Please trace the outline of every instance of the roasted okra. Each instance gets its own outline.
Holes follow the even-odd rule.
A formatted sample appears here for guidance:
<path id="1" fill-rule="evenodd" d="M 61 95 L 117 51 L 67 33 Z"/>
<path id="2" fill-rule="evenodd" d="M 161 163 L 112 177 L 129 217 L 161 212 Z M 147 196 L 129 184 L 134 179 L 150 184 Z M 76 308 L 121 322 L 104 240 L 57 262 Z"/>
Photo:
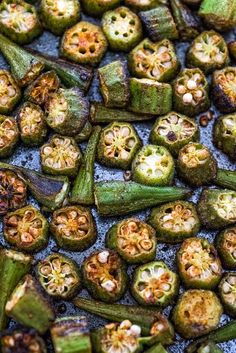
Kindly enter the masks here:
<path id="1" fill-rule="evenodd" d="M 121 1 L 122 0 L 81 0 L 81 3 L 85 12 L 90 15 L 93 16 L 100 16 L 105 12 L 113 9 L 120 5 Z"/>
<path id="2" fill-rule="evenodd" d="M 225 268 L 234 270 L 235 268 L 236 270 L 236 227 L 229 227 L 231 228 L 227 228 L 219 233 L 216 238 L 216 246 L 222 262 Z"/>
<path id="3" fill-rule="evenodd" d="M 19 132 L 16 120 L 14 118 L 6 116 L 0 115 L 0 158 L 5 158 L 11 155 L 13 152 L 18 141 L 19 137 Z"/>
<path id="4" fill-rule="evenodd" d="M 167 4 L 167 0 L 130 0 L 125 0 L 125 5 L 133 9 L 138 11 L 142 11 L 149 10 L 156 7 L 156 6 L 161 4 L 165 5 Z"/>
<path id="5" fill-rule="evenodd" d="M 226 67 L 225 69 L 214 71 L 212 78 L 212 83 L 213 87 L 212 92 L 214 102 L 219 111 L 223 113 L 230 113 L 236 111 L 236 92 L 235 88 L 236 80 L 236 67 Z"/>
<path id="6" fill-rule="evenodd" d="M 6 70 L 0 70 L 0 114 L 7 114 L 11 112 L 19 101 L 21 97 L 21 92 L 10 72 Z"/>
<path id="7" fill-rule="evenodd" d="M 38 335 L 36 331 L 32 330 L 28 330 L 24 329 L 25 330 L 17 330 L 11 331 L 4 333 L 3 334 L 0 340 L 1 345 L 2 353 L 18 353 L 22 352 L 33 353 L 47 353 L 47 351 L 45 343 L 43 339 Z"/>
<path id="8" fill-rule="evenodd" d="M 212 353 L 223 353 L 223 352 L 213 341 L 205 340 L 196 344 L 196 347 L 193 348 L 193 350 L 191 350 L 191 353 L 207 353 L 205 352 Z M 189 350 L 185 351 L 188 352 L 188 351 Z"/>
<path id="9" fill-rule="evenodd" d="M 235 317 L 236 317 L 236 274 L 234 273 L 229 273 L 225 274 L 220 283 L 218 288 L 221 301 L 223 305 L 225 310 L 230 316 Z"/>
<path id="10" fill-rule="evenodd" d="M 214 144 L 225 153 L 233 160 L 236 160 L 236 114 L 231 114 L 227 115 L 224 115 L 219 117 L 216 121 L 214 127 Z"/>

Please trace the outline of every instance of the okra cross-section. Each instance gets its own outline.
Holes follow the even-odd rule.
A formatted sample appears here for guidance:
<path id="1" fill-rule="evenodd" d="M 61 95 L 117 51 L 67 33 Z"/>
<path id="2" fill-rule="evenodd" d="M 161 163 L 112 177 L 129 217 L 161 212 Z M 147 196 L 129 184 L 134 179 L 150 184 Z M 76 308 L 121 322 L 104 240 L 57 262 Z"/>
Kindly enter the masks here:
<path id="1" fill-rule="evenodd" d="M 231 227 L 222 231 L 217 235 L 216 240 L 216 246 L 222 262 L 225 268 L 230 269 L 236 269 L 236 227 Z"/>
<path id="2" fill-rule="evenodd" d="M 230 159 L 235 160 L 236 160 L 236 114 L 231 114 L 227 115 L 224 115 L 218 118 L 215 123 L 214 128 L 214 144 L 225 153 L 229 156 Z"/>
<path id="3" fill-rule="evenodd" d="M 6 214 L 4 218 L 4 236 L 7 241 L 18 249 L 29 252 L 42 250 L 41 249 L 46 246 L 48 239 L 48 223 L 45 217 L 33 206 L 30 205 L 12 212 Z"/>
<path id="4" fill-rule="evenodd" d="M 212 81 L 213 88 L 212 93 L 215 104 L 219 111 L 225 113 L 235 112 L 236 110 L 236 67 L 227 67 L 223 69 L 215 71 L 213 74 Z"/>
<path id="5" fill-rule="evenodd" d="M 55 211 L 54 211 L 52 219 L 50 226 L 50 229 L 56 240 L 59 246 L 64 249 L 72 251 L 81 251 L 91 246 L 94 242 L 96 238 L 96 225 L 92 215 L 89 209 L 84 207 L 75 205 L 76 206 L 68 206 Z"/>
<path id="6" fill-rule="evenodd" d="M 0 115 L 0 158 L 5 158 L 11 155 L 13 152 L 18 141 L 19 137 L 19 132 L 16 120 L 14 118 L 6 116 Z"/>
<path id="7" fill-rule="evenodd" d="M 21 92 L 15 81 L 9 71 L 5 70 L 0 70 L 0 114 L 7 114 L 11 112 L 19 101 L 21 96 Z"/>
<path id="8" fill-rule="evenodd" d="M 119 255 L 115 251 L 111 250 L 101 250 L 93 253 L 85 260 L 82 266 L 83 282 L 85 286 L 89 291 L 93 297 L 101 300 L 107 302 L 113 302 L 119 300 L 125 292 L 127 283 L 127 277 L 125 265 Z"/>
<path id="9" fill-rule="evenodd" d="M 230 316 L 235 317 L 236 317 L 236 274 L 234 273 L 229 273 L 225 274 L 219 285 L 219 289 L 218 287 L 220 298 L 225 310 Z"/>
<path id="10" fill-rule="evenodd" d="M 152 260 L 155 258 L 157 242 L 156 239 L 156 234 L 154 229 L 146 223 L 138 219 L 134 218 L 129 218 L 112 226 L 109 230 L 106 236 L 106 243 L 109 248 L 116 250 L 125 261 L 131 264 L 136 263 L 144 263 Z"/>
<path id="11" fill-rule="evenodd" d="M 139 304 L 144 305 L 154 305 L 162 307 L 166 307 L 177 296 L 179 289 L 179 280 L 177 274 L 171 271 L 164 262 L 160 261 L 155 261 L 142 265 L 136 268 L 133 279 L 131 287 L 132 294 Z"/>
<path id="12" fill-rule="evenodd" d="M 37 275 L 40 283 L 44 289 L 50 296 L 54 297 L 68 300 L 75 296 L 79 290 L 81 285 L 81 281 L 79 273 L 79 269 L 76 263 L 72 260 L 66 256 L 59 254 L 55 253 L 40 261 L 37 266 Z"/>
<path id="13" fill-rule="evenodd" d="M 148 220 L 149 223 L 153 226 L 157 233 L 157 239 L 163 242 L 168 243 L 176 243 L 180 242 L 184 239 L 197 235 L 200 228 L 200 222 L 197 213 L 196 209 L 193 203 L 184 201 L 174 201 L 153 209 Z"/>
<path id="14" fill-rule="evenodd" d="M 103 13 L 119 6 L 121 2 L 121 0 L 81 0 L 81 3 L 83 8 L 86 13 L 92 16 L 101 16 Z"/>
<path id="15" fill-rule="evenodd" d="M 63 175 L 71 177 L 76 176 L 79 167 L 81 163 L 82 156 L 81 152 L 74 139 L 72 138 L 59 135 L 54 135 L 48 143 L 42 146 L 40 152 L 42 168 L 45 173 L 53 175 Z"/>
<path id="16" fill-rule="evenodd" d="M 98 161 L 103 164 L 109 167 L 116 167 L 124 169 L 127 169 L 130 165 L 136 153 L 142 144 L 140 139 L 134 127 L 129 123 L 114 122 L 110 124 L 102 130 L 98 144 L 97 151 Z"/>
<path id="17" fill-rule="evenodd" d="M 33 353 L 47 353 L 46 346 L 43 340 L 35 331 L 31 330 L 22 329 L 20 330 L 16 330 L 7 332 L 3 334 L 0 340 L 1 345 L 2 353 L 18 353 L 22 352 Z"/>
<path id="18" fill-rule="evenodd" d="M 214 289 L 219 282 L 221 278 L 222 271 L 222 267 L 216 250 L 214 246 L 209 243 L 207 239 L 195 238 L 189 238 L 184 241 L 181 247 L 177 253 L 177 262 L 180 276 L 184 283 L 186 287 L 202 289 Z"/>

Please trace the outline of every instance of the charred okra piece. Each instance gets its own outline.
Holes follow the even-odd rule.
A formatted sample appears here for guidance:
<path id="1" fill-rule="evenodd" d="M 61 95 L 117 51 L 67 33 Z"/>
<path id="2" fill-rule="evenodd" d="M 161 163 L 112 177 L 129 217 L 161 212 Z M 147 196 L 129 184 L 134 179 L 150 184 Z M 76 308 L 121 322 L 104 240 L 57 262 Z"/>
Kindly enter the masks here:
<path id="1" fill-rule="evenodd" d="M 0 340 L 1 348 L 2 353 L 15 353 L 19 352 L 36 353 L 47 353 L 47 351 L 45 343 L 41 337 L 33 330 L 20 329 L 22 330 L 17 330 L 11 331 L 4 333 L 3 334 Z"/>
<path id="2" fill-rule="evenodd" d="M 144 1 L 136 0 L 125 0 L 125 5 L 133 9 L 134 10 L 138 11 L 142 11 L 149 10 L 156 7 L 158 5 L 165 5 L 167 4 L 167 0 L 148 0 Z"/>
<path id="3" fill-rule="evenodd" d="M 186 238 L 196 236 L 200 228 L 200 223 L 195 206 L 191 202 L 181 201 L 175 201 L 163 205 L 159 207 L 153 209 L 148 220 L 148 221 L 153 227 L 157 231 L 157 240 L 167 243 L 176 243 L 180 242 Z"/>
<path id="4" fill-rule="evenodd" d="M 40 13 L 43 25 L 46 28 L 52 32 L 57 35 L 62 35 L 66 29 L 72 26 L 77 23 L 80 17 L 80 3 L 76 0 L 56 0 L 52 1 L 48 0 L 42 0 L 40 7 Z"/>
<path id="5" fill-rule="evenodd" d="M 47 128 L 45 120 L 45 116 L 43 111 L 40 106 L 33 104 L 35 103 L 27 102 L 23 104 L 18 113 L 18 120 L 20 132 L 21 139 L 24 144 L 31 146 L 38 146 L 42 144 L 47 134 Z"/>
<path id="6" fill-rule="evenodd" d="M 102 20 L 102 27 L 105 34 L 109 43 L 110 48 L 113 50 L 123 51 L 128 52 L 138 44 L 142 38 L 142 25 L 140 20 L 138 16 L 128 8 L 123 6 L 107 12 L 103 15 Z"/>
<path id="7" fill-rule="evenodd" d="M 103 13 L 119 6 L 121 2 L 121 0 L 81 0 L 81 3 L 84 10 L 88 15 L 95 16 L 101 16 Z"/>
<path id="8" fill-rule="evenodd" d="M 123 261 L 120 257 L 115 251 L 111 250 L 101 250 L 93 253 L 85 260 L 82 266 L 83 282 L 85 286 L 93 297 L 96 299 L 99 299 L 105 302 L 113 302 L 119 300 L 123 295 L 126 290 L 127 282 L 126 266 Z"/>
<path id="9" fill-rule="evenodd" d="M 229 57 L 227 45 L 223 37 L 219 34 L 213 30 L 209 31 L 205 31 L 200 34 L 192 43 L 187 54 L 187 63 L 189 67 L 197 67 L 201 69 L 206 74 L 211 72 L 217 69 L 220 69 L 227 65 L 229 61 Z"/>
<path id="10" fill-rule="evenodd" d="M 214 127 L 214 144 L 225 153 L 229 156 L 230 159 L 235 160 L 236 160 L 236 114 L 230 114 L 228 115 L 220 116 L 216 121 Z"/>
<path id="11" fill-rule="evenodd" d="M 213 353 L 223 353 L 223 351 L 217 346 L 216 345 L 213 341 L 207 341 L 209 340 L 202 342 L 196 345 L 192 351 L 191 349 L 191 353 L 206 353 L 204 352 Z M 188 347 L 187 350 L 188 352 Z"/>
<path id="12" fill-rule="evenodd" d="M 214 101 L 216 106 L 219 110 L 219 111 L 224 113 L 228 113 L 236 111 L 236 92 L 234 88 L 236 81 L 236 67 L 226 67 L 225 69 L 219 70 L 214 72 L 212 81 L 213 87 L 213 93 L 212 91 Z"/>
<path id="13" fill-rule="evenodd" d="M 20 44 L 25 44 L 29 43 L 36 37 L 41 33 L 42 29 L 41 25 L 39 21 L 35 7 L 29 4 L 22 0 L 4 0 L 0 6 L 0 18 L 1 32 L 7 36 L 12 40 Z"/>
<path id="14" fill-rule="evenodd" d="M 59 135 L 54 135 L 48 143 L 43 145 L 40 151 L 42 170 L 46 173 L 52 175 L 60 175 L 72 177 L 76 176 L 82 159 L 82 155 L 80 149 L 73 138 L 63 136 Z"/>
<path id="15" fill-rule="evenodd" d="M 115 122 L 110 124 L 102 130 L 98 143 L 97 148 L 97 153 L 98 161 L 103 164 L 109 167 L 115 167 L 125 169 L 129 167 L 136 153 L 139 149 L 141 147 L 142 143 L 135 129 L 130 123 Z"/>
<path id="16" fill-rule="evenodd" d="M 106 236 L 106 243 L 108 248 L 116 250 L 123 259 L 127 262 L 131 264 L 140 263 L 145 263 L 154 260 L 156 252 L 157 243 L 156 238 L 156 232 L 151 226 L 144 222 L 138 219 L 132 218 L 127 219 L 117 223 L 110 228 Z"/>
<path id="17" fill-rule="evenodd" d="M 178 71 L 180 64 L 176 55 L 174 46 L 168 39 L 164 39 L 161 41 L 155 43 L 150 40 L 146 38 L 137 46 L 133 49 L 129 55 L 129 66 L 131 73 L 135 76 L 139 78 L 147 78 L 156 80 L 160 82 L 167 82 L 174 78 Z"/>
<path id="18" fill-rule="evenodd" d="M 124 107 L 128 104 L 129 100 L 129 84 L 127 70 L 126 66 L 124 62 L 118 60 L 111 63 L 98 69 L 98 73 L 100 82 L 100 89 L 104 100 L 105 106 L 110 107 Z"/>
<path id="19" fill-rule="evenodd" d="M 133 160 L 132 165 L 132 178 L 135 182 L 147 185 L 154 186 L 162 186 L 171 185 L 173 181 L 174 175 L 174 169 L 175 167 L 173 158 L 170 153 L 165 147 L 161 146 L 152 145 L 148 144 L 141 148 Z"/>
<path id="20" fill-rule="evenodd" d="M 78 144 L 86 141 L 90 138 L 91 134 L 92 134 L 93 128 L 90 122 L 89 123 L 88 119 L 80 133 L 76 134 L 74 137 L 75 140 Z"/>
<path id="21" fill-rule="evenodd" d="M 4 236 L 7 242 L 14 246 L 18 249 L 27 252 L 35 252 L 40 250 L 45 247 L 48 241 L 48 223 L 46 219 L 34 206 L 28 205 L 28 206 L 6 214 L 4 218 Z"/>
<path id="22" fill-rule="evenodd" d="M 5 158 L 11 155 L 13 152 L 18 141 L 19 137 L 19 132 L 16 120 L 14 118 L 6 116 L 0 115 L 0 158 Z"/>
<path id="23" fill-rule="evenodd" d="M 82 21 L 77 24 L 66 31 L 62 39 L 61 48 L 61 52 L 62 56 L 77 63 L 82 64 L 96 65 L 100 62 L 106 51 L 108 46 L 106 38 L 102 31 L 100 27 L 89 22 Z"/>
<path id="24" fill-rule="evenodd" d="M 19 101 L 21 97 L 21 92 L 15 81 L 9 71 L 5 70 L 0 70 L 0 114 L 7 114 L 11 112 Z"/>
<path id="25" fill-rule="evenodd" d="M 5 306 L 8 299 L 13 290 L 20 280 L 24 276 L 29 272 L 32 262 L 33 258 L 28 255 L 24 255 L 23 253 L 12 250 L 0 249 L 0 270 L 1 274 L 0 281 L 1 294 L 0 301 L 0 330 L 2 331 L 5 327 L 7 323 L 7 318 L 5 312 Z"/>
<path id="26" fill-rule="evenodd" d="M 91 136 L 88 142 L 84 157 L 77 176 L 74 183 L 71 194 L 71 199 L 70 197 L 71 202 L 80 204 L 89 205 L 93 205 L 95 201 L 94 198 L 94 166 L 98 142 L 100 137 L 101 128 L 98 126 L 96 126 L 93 131 Z"/>
<path id="27" fill-rule="evenodd" d="M 50 329 L 51 336 L 55 353 L 91 353 L 92 351 L 90 336 L 87 321 L 85 317 L 79 317 L 73 316 L 75 317 L 63 317 L 56 320 L 53 324 Z"/>
<path id="28" fill-rule="evenodd" d="M 218 288 L 221 301 L 225 310 L 231 317 L 235 317 L 236 315 L 236 274 L 234 273 L 229 273 L 225 274 L 219 285 L 219 288 Z"/>
<path id="29" fill-rule="evenodd" d="M 182 70 L 174 82 L 173 87 L 173 95 L 174 109 L 179 112 L 187 115 L 188 116 L 195 116 L 208 109 L 210 105 L 210 102 L 208 94 L 208 84 L 207 80 L 205 76 L 200 69 L 196 68 L 194 69 L 186 69 Z"/>
<path id="30" fill-rule="evenodd" d="M 15 320 L 22 325 L 36 329 L 40 334 L 44 334 L 47 331 L 55 317 L 54 315 L 54 311 L 48 300 L 44 295 L 39 284 L 36 281 L 31 275 L 26 275 L 16 287 L 7 302 L 5 310 L 7 315 Z"/>
<path id="31" fill-rule="evenodd" d="M 225 268 L 234 270 L 235 268 L 236 270 L 236 227 L 231 227 L 222 231 L 217 235 L 216 240 L 216 246 L 222 262 Z"/>
<path id="32" fill-rule="evenodd" d="M 227 189 L 223 190 L 215 189 L 205 189 L 202 193 L 198 203 L 198 213 L 202 224 L 208 229 L 219 229 L 236 222 L 236 192 Z"/>
<path id="33" fill-rule="evenodd" d="M 208 289 L 214 289 L 218 284 L 221 278 L 222 272 L 222 267 L 216 250 L 214 246 L 209 243 L 207 239 L 199 238 L 191 238 L 185 240 L 177 253 L 177 263 L 179 271 L 180 276 L 182 280 L 187 288 Z"/>
<path id="34" fill-rule="evenodd" d="M 130 110 L 136 113 L 145 114 L 160 115 L 168 113 L 172 107 L 172 88 L 170 84 L 166 83 L 162 83 L 155 81 L 151 79 L 144 79 L 130 78 L 130 94 L 131 96 L 129 110 Z"/>
<path id="35" fill-rule="evenodd" d="M 89 209 L 81 206 L 69 206 L 56 210 L 53 214 L 52 220 L 50 224 L 50 229 L 58 244 L 61 248 L 72 251 L 80 251 L 84 250 L 89 247 L 93 244 L 96 238 L 96 225 L 92 215 Z"/>

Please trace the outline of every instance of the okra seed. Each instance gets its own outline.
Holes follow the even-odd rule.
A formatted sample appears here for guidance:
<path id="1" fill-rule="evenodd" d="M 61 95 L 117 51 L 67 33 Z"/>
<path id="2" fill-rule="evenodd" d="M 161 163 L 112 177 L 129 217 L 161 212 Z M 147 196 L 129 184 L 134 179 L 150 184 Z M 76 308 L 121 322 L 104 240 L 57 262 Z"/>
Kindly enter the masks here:
<path id="1" fill-rule="evenodd" d="M 193 90 L 197 88 L 197 85 L 195 81 L 190 79 L 190 80 L 187 81 L 187 85 L 188 89 Z"/>
<path id="2" fill-rule="evenodd" d="M 185 93 L 183 96 L 183 102 L 186 103 L 191 103 L 193 101 L 193 97 L 191 93 Z"/>
<path id="3" fill-rule="evenodd" d="M 107 263 L 108 258 L 109 256 L 109 252 L 107 251 L 102 251 L 104 252 L 100 252 L 98 255 L 98 261 L 103 264 L 106 263 Z"/>

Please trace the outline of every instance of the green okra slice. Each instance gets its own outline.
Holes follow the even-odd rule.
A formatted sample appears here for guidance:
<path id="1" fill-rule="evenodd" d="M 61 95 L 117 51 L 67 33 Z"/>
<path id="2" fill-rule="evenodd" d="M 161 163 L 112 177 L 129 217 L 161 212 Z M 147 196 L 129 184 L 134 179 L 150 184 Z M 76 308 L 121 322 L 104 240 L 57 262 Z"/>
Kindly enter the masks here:
<path id="1" fill-rule="evenodd" d="M 129 69 L 133 75 L 139 78 L 146 78 L 156 80 L 160 82 L 167 82 L 173 79 L 176 75 L 179 69 L 180 64 L 178 59 L 176 55 L 174 46 L 168 39 L 164 39 L 158 42 L 153 42 L 147 38 L 140 43 L 130 52 L 129 57 Z"/>
<path id="2" fill-rule="evenodd" d="M 214 181 L 215 184 L 222 187 L 231 189 L 232 190 L 236 190 L 236 172 L 234 171 L 222 169 L 218 169 L 216 177 Z"/>
<path id="3" fill-rule="evenodd" d="M 210 73 L 217 69 L 221 69 L 229 63 L 229 59 L 228 48 L 226 43 L 223 37 L 218 33 L 213 30 L 205 31 L 200 34 L 192 43 L 188 51 L 187 56 L 187 63 L 188 67 L 197 67 L 201 69 L 205 74 Z"/>
<path id="4" fill-rule="evenodd" d="M 129 218 L 124 220 L 113 225 L 108 231 L 106 237 L 106 243 L 108 248 L 116 250 L 123 259 L 127 262 L 131 264 L 140 263 L 145 263 L 154 260 L 156 253 L 157 244 L 156 237 L 156 232 L 151 226 L 144 222 L 138 219 L 134 218 Z"/>
<path id="5" fill-rule="evenodd" d="M 105 302 L 113 302 L 119 300 L 123 295 L 126 290 L 127 284 L 127 280 L 126 267 L 123 261 L 120 257 L 115 251 L 111 250 L 100 250 L 92 253 L 83 263 L 82 268 L 83 282 L 85 286 L 93 297 L 97 299 L 101 300 Z"/>
<path id="6" fill-rule="evenodd" d="M 102 94 L 104 100 L 105 106 L 109 107 L 118 108 L 126 107 L 129 101 L 129 80 L 126 65 L 123 61 L 117 60 L 98 69 L 98 72 L 100 84 L 100 90 Z"/>
<path id="7" fill-rule="evenodd" d="M 131 286 L 131 290 L 132 294 L 139 304 L 144 305 L 152 305 L 161 307 L 165 307 L 169 305 L 172 301 L 178 294 L 179 288 L 179 282 L 178 275 L 170 270 L 164 262 L 160 261 L 155 261 L 139 266 L 135 269 Z"/>
<path id="8" fill-rule="evenodd" d="M 172 88 L 170 84 L 166 83 L 162 83 L 155 81 L 151 79 L 146 79 L 130 78 L 130 103 L 129 110 L 133 112 L 143 114 L 160 115 L 165 114 L 171 111 L 172 107 Z"/>
<path id="9" fill-rule="evenodd" d="M 148 223 L 156 230 L 157 238 L 160 241 L 167 243 L 178 243 L 182 241 L 187 238 L 191 237 L 196 236 L 200 229 L 200 221 L 194 204 L 190 202 L 182 201 L 173 201 L 175 202 L 170 202 L 158 207 L 153 209 L 148 219 Z"/>
<path id="10" fill-rule="evenodd" d="M 12 155 L 13 152 L 19 139 L 19 132 L 17 123 L 15 119 L 11 117 L 0 115 L 0 158 L 5 158 L 11 155 Z"/>
<path id="11" fill-rule="evenodd" d="M 125 5 L 133 9 L 134 10 L 138 11 L 142 11 L 149 10 L 156 7 L 158 5 L 167 5 L 167 0 L 148 0 L 144 1 L 136 0 L 125 0 Z"/>
<path id="12" fill-rule="evenodd" d="M 7 114 L 11 112 L 15 107 L 19 101 L 21 97 L 21 91 L 10 72 L 6 70 L 0 70 L 0 114 Z"/>
<path id="13" fill-rule="evenodd" d="M 236 270 L 236 227 L 232 226 L 234 227 L 231 227 L 227 228 L 219 233 L 218 234 L 216 238 L 216 247 L 219 254 L 224 267 L 225 268 L 234 270 L 235 268 Z"/>
<path id="14" fill-rule="evenodd" d="M 95 17 L 103 15 L 104 12 L 111 10 L 117 7 L 121 4 L 121 0 L 81 0 L 81 3 L 84 10 L 88 15 L 95 16 Z"/>
<path id="15" fill-rule="evenodd" d="M 70 201 L 74 203 L 77 203 L 85 205 L 92 205 L 95 203 L 94 196 L 94 167 L 97 148 L 98 143 L 100 138 L 101 128 L 102 127 L 96 126 L 93 131 L 87 145 L 83 160 L 76 178 L 71 192 L 71 196 Z"/>
<path id="16" fill-rule="evenodd" d="M 192 353 L 204 353 L 206 352 L 211 353 L 223 353 L 223 352 L 213 341 L 209 341 L 207 340 L 198 344 L 194 348 L 191 352 Z M 188 348 L 187 346 L 187 350 L 188 352 Z"/>
<path id="17" fill-rule="evenodd" d="M 236 93 L 234 87 L 236 80 L 236 67 L 229 66 L 221 70 L 218 70 L 213 73 L 212 79 L 212 83 L 213 87 L 212 92 L 214 102 L 219 111 L 223 113 L 230 113 L 236 111 Z"/>
<path id="18" fill-rule="evenodd" d="M 1 32 L 15 42 L 21 44 L 25 44 L 29 43 L 36 37 L 40 35 L 42 31 L 42 27 L 39 20 L 35 7 L 29 4 L 22 0 L 4 0 L 0 5 L 0 18 Z"/>
<path id="19" fill-rule="evenodd" d="M 71 317 L 63 317 L 56 320 L 53 324 L 50 329 L 51 336 L 55 353 L 91 353 L 92 349 L 90 335 L 86 318 L 82 316 L 81 317 L 77 316 Z"/>
<path id="20" fill-rule="evenodd" d="M 101 133 L 97 146 L 97 158 L 100 163 L 109 167 L 115 167 L 123 169 L 129 168 L 134 157 L 137 152 L 142 145 L 142 143 L 135 128 L 129 123 L 125 122 L 113 122 L 104 128 Z"/>
<path id="21" fill-rule="evenodd" d="M 139 17 L 128 8 L 124 6 L 122 6 L 107 12 L 103 15 L 102 20 L 102 28 L 104 32 L 109 43 L 109 45 L 112 50 L 128 52 L 132 49 L 141 41 L 142 37 L 142 25 Z"/>
<path id="22" fill-rule="evenodd" d="M 72 251 L 82 251 L 88 248 L 95 242 L 97 234 L 95 221 L 89 209 L 84 207 L 75 205 L 76 206 L 67 206 L 54 211 L 50 225 L 50 230 L 55 238 L 57 243 L 61 248 Z"/>
<path id="23" fill-rule="evenodd" d="M 219 285 L 218 289 L 221 301 L 225 310 L 231 317 L 235 317 L 236 315 L 236 274 L 232 272 L 230 273 L 226 273 L 222 279 Z"/>
<path id="24" fill-rule="evenodd" d="M 49 142 L 43 145 L 40 150 L 41 164 L 43 172 L 47 174 L 59 176 L 59 175 L 71 177 L 75 177 L 81 164 L 82 158 L 82 154 L 79 147 L 73 138 L 60 135 L 53 135 Z"/>
<path id="25" fill-rule="evenodd" d="M 215 248 L 212 244 L 209 243 L 207 239 L 193 237 L 185 240 L 182 244 L 180 248 L 177 253 L 177 263 L 179 271 L 179 275 L 187 288 L 208 289 L 214 289 L 219 283 L 221 279 L 222 273 L 222 266 L 219 257 Z"/>
<path id="26" fill-rule="evenodd" d="M 174 109 L 179 112 L 188 116 L 195 116 L 208 109 L 210 105 L 210 102 L 208 94 L 209 89 L 207 80 L 204 74 L 198 67 L 194 69 L 185 69 L 180 72 L 173 84 L 173 99 Z"/>
<path id="27" fill-rule="evenodd" d="M 27 252 L 34 252 L 39 251 L 44 248 L 47 244 L 48 240 L 48 223 L 46 219 L 36 208 L 31 205 L 29 205 L 6 214 L 4 218 L 4 224 L 3 233 L 5 238 L 8 243 L 20 250 Z"/>
<path id="28" fill-rule="evenodd" d="M 106 38 L 101 28 L 100 27 L 89 22 L 81 21 L 75 25 L 67 30 L 64 34 L 62 39 L 60 51 L 62 56 L 77 63 L 82 64 L 87 64 L 92 66 L 96 65 L 100 62 L 106 51 L 108 46 Z"/>
<path id="29" fill-rule="evenodd" d="M 83 142 L 88 141 L 92 133 L 93 129 L 93 128 L 90 122 L 87 120 L 83 128 L 80 133 L 76 134 L 74 137 L 75 140 L 78 144 Z"/>
<path id="30" fill-rule="evenodd" d="M 42 291 L 40 286 L 38 282 L 30 275 L 26 275 L 15 288 L 7 302 L 5 309 L 7 315 L 15 320 L 22 325 L 36 329 L 40 334 L 43 334 L 47 331 L 55 317 L 53 308 L 48 300 Z"/>
<path id="31" fill-rule="evenodd" d="M 179 34 L 174 20 L 170 10 L 168 6 L 162 5 L 157 5 L 157 7 L 147 11 L 141 11 L 139 14 L 143 25 L 146 31 L 148 36 L 151 40 L 155 42 L 162 39 L 169 39 L 173 40 L 178 38 Z"/>
<path id="32" fill-rule="evenodd" d="M 43 339 L 38 335 L 36 331 L 32 330 L 24 329 L 19 330 L 9 331 L 8 331 L 2 334 L 1 338 L 0 339 L 1 348 L 2 353 L 14 353 L 18 352 L 37 353 L 47 353 L 47 351 L 45 343 Z"/>
<path id="33" fill-rule="evenodd" d="M 47 134 L 47 128 L 45 119 L 45 115 L 42 109 L 37 105 L 33 103 L 29 102 L 25 102 L 20 108 L 18 112 L 18 121 L 20 132 L 20 136 L 23 143 L 30 146 L 38 146 L 42 144 Z"/>
<path id="34" fill-rule="evenodd" d="M 43 24 L 45 28 L 46 28 L 56 35 L 62 35 L 66 29 L 72 26 L 78 22 L 80 17 L 80 3 L 76 0 L 56 0 L 52 1 L 48 0 L 42 0 L 40 6 L 40 15 Z"/>
<path id="35" fill-rule="evenodd" d="M 222 150 L 224 153 L 228 155 L 230 159 L 235 160 L 236 158 L 236 114 L 229 114 L 227 115 L 223 115 L 216 119 L 214 126 L 213 138 L 215 146 Z"/>
<path id="36" fill-rule="evenodd" d="M 168 353 L 166 349 L 165 349 L 161 343 L 156 343 L 156 344 L 152 346 L 148 349 L 143 352 L 147 353 Z"/>
<path id="37" fill-rule="evenodd" d="M 219 229 L 236 222 L 236 192 L 226 189 L 222 190 L 216 189 L 207 189 L 209 188 L 203 190 L 203 191 L 198 202 L 198 212 L 201 223 L 208 229 Z"/>

